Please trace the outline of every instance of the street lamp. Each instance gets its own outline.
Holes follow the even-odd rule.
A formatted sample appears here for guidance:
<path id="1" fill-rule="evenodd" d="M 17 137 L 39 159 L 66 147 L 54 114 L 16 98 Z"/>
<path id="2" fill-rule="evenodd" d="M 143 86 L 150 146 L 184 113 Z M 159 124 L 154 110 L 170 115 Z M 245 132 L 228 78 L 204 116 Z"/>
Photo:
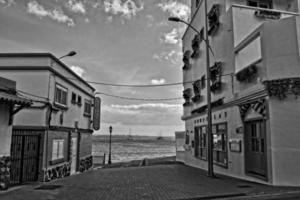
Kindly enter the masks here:
<path id="1" fill-rule="evenodd" d="M 205 31 L 206 39 L 205 37 L 206 49 L 206 63 L 207 89 L 207 123 L 208 143 L 208 176 L 210 177 L 214 177 L 213 166 L 213 139 L 212 128 L 211 107 L 211 94 L 210 81 L 211 77 L 210 68 L 210 59 L 209 50 L 212 51 L 209 44 L 208 28 L 207 9 L 207 0 L 205 0 Z M 194 27 L 190 24 L 176 17 L 171 17 L 170 16 L 169 21 L 177 22 L 181 22 L 185 24 L 189 27 L 193 29 L 198 35 L 201 35 L 199 31 Z"/>
<path id="2" fill-rule="evenodd" d="M 112 131 L 113 129 L 111 125 L 109 128 L 110 135 L 109 144 L 109 157 L 108 164 L 111 164 L 111 141 Z"/>
<path id="3" fill-rule="evenodd" d="M 75 51 L 70 51 L 69 53 L 65 55 L 58 58 L 59 59 L 61 59 L 65 57 L 71 57 L 77 54 Z"/>

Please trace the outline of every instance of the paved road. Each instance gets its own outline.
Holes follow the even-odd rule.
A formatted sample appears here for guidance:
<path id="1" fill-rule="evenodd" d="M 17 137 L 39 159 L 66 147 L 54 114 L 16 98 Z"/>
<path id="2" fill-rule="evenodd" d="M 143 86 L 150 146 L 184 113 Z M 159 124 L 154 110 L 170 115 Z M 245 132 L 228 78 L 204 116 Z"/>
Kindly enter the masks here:
<path id="1" fill-rule="evenodd" d="M 211 199 L 214 197 L 219 197 L 219 199 L 234 199 L 234 196 L 241 198 L 248 197 L 245 195 L 253 195 L 257 194 L 261 195 L 268 194 L 272 194 L 296 190 L 300 191 L 300 188 L 276 188 L 262 185 L 222 176 L 214 179 L 208 178 L 205 171 L 198 169 L 178 164 L 160 165 L 144 167 L 134 167 L 124 168 L 104 169 L 96 170 L 46 183 L 40 184 L 30 185 L 4 193 L 0 193 L 0 200 L 50 200 L 54 199 L 65 200 L 80 200 L 84 199 L 91 200 L 145 200 L 192 199 Z"/>

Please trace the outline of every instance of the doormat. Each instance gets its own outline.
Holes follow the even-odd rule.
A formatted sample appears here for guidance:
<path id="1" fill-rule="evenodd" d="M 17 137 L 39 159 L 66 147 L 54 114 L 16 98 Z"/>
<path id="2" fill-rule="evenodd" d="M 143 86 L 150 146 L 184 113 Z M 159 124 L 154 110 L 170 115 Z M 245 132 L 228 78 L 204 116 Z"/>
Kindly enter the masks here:
<path id="1" fill-rule="evenodd" d="M 53 190 L 63 187 L 60 185 L 42 185 L 36 188 L 34 189 L 37 190 Z"/>

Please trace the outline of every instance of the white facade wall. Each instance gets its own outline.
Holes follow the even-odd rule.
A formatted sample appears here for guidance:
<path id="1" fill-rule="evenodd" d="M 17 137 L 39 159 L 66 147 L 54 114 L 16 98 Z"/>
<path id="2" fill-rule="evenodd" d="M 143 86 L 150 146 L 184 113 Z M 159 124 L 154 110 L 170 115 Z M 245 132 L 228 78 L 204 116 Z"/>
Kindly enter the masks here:
<path id="1" fill-rule="evenodd" d="M 284 10 L 280 20 L 270 20 L 258 18 L 254 14 L 255 10 L 242 7 L 234 4 L 246 6 L 246 0 L 233 0 L 219 1 L 208 1 L 208 11 L 213 4 L 218 3 L 221 9 L 220 26 L 216 34 L 210 38 L 210 43 L 214 52 L 214 56 L 210 54 L 211 66 L 217 61 L 224 62 L 222 74 L 235 74 L 242 69 L 252 64 L 257 66 L 257 76 L 250 82 L 240 82 L 233 76 L 225 76 L 222 80 L 225 85 L 220 93 L 212 95 L 212 102 L 223 97 L 225 105 L 212 111 L 212 123 L 215 124 L 223 122 L 227 122 L 227 142 L 228 162 L 226 167 L 214 165 L 215 172 L 266 184 L 275 185 L 288 185 L 299 186 L 300 174 L 298 166 L 300 162 L 299 132 L 300 124 L 296 122 L 300 116 L 300 101 L 293 96 L 280 101 L 266 95 L 263 81 L 284 78 L 300 77 L 299 48 L 299 26 L 300 22 L 298 17 L 293 13 L 287 12 L 298 12 L 299 0 L 282 1 L 274 0 L 273 9 Z M 266 148 L 267 172 L 265 180 L 246 174 L 245 157 L 245 136 L 244 123 L 241 117 L 239 105 L 249 101 L 262 98 L 266 99 Z M 207 118 L 205 113 L 191 115 L 191 110 L 207 105 L 205 96 L 204 101 L 185 108 L 182 118 L 185 122 L 186 129 L 190 134 L 190 148 L 194 142 L 196 128 L 207 124 L 206 120 L 198 120 Z M 201 55 L 199 59 L 192 62 L 192 69 L 183 71 L 184 82 L 192 78 L 196 80 L 206 73 L 206 66 L 205 43 L 202 42 L 200 48 Z M 207 169 L 207 162 L 196 157 L 194 148 L 177 154 L 178 160 L 192 166 Z M 192 7 L 192 18 L 191 25 L 200 31 L 204 24 L 204 6 L 202 1 L 202 7 L 196 9 Z M 196 33 L 188 28 L 183 38 L 183 51 L 191 50 L 191 43 Z M 231 151 L 229 142 L 234 140 L 241 141 L 241 152 Z M 250 111 L 246 119 L 253 120 L 259 116 L 256 112 Z M 192 88 L 192 84 L 184 84 L 184 89 Z M 200 94 L 206 96 L 206 88 Z M 225 111 L 228 117 L 223 116 Z"/>
<path id="2" fill-rule="evenodd" d="M 10 156 L 10 149 L 11 141 L 12 127 L 13 126 L 9 125 L 9 105 L 5 103 L 0 103 L 0 143 L 0 157 L 6 156 Z"/>
<path id="3" fill-rule="evenodd" d="M 52 112 L 50 126 L 60 126 L 64 127 L 75 128 L 75 121 L 78 121 L 78 128 L 85 129 L 91 129 L 91 118 L 83 116 L 85 99 L 89 100 L 93 105 L 93 97 L 94 95 L 92 89 L 79 81 L 74 75 L 66 70 L 62 67 L 50 57 L 6 57 L 0 56 L 0 67 L 1 75 L 18 83 L 16 89 L 20 91 L 20 94 L 35 100 L 42 101 L 41 103 L 35 102 L 32 108 L 23 109 L 14 119 L 14 126 L 39 126 L 46 127 L 48 124 L 48 119 L 50 111 L 48 106 L 44 106 L 46 101 L 54 105 L 55 99 L 55 86 L 57 83 L 67 88 L 68 89 L 67 104 L 67 109 L 59 109 Z M 73 92 L 82 97 L 82 105 L 80 106 L 71 103 L 72 93 Z M 63 76 L 69 78 L 77 87 L 51 71 L 47 70 L 47 67 L 51 67 Z M 1 67 L 18 67 L 18 70 L 1 69 Z M 61 125 L 60 120 L 62 114 L 63 118 L 63 122 Z M 31 67 L 33 69 L 21 69 L 23 68 Z M 40 69 L 35 71 L 35 67 Z"/>

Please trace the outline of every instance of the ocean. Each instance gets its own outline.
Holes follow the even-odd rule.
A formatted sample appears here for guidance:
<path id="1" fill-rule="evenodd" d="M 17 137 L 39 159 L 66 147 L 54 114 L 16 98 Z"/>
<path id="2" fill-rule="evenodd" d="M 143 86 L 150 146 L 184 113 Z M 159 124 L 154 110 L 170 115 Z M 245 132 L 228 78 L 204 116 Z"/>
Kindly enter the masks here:
<path id="1" fill-rule="evenodd" d="M 164 137 L 142 136 L 115 135 L 112 136 L 111 156 L 112 162 L 125 162 L 135 160 L 141 160 L 145 158 L 151 158 L 176 156 L 175 137 Z M 109 145 L 109 135 L 93 135 L 93 155 L 99 156 L 103 156 L 104 152 L 106 155 L 106 163 L 108 159 Z"/>

